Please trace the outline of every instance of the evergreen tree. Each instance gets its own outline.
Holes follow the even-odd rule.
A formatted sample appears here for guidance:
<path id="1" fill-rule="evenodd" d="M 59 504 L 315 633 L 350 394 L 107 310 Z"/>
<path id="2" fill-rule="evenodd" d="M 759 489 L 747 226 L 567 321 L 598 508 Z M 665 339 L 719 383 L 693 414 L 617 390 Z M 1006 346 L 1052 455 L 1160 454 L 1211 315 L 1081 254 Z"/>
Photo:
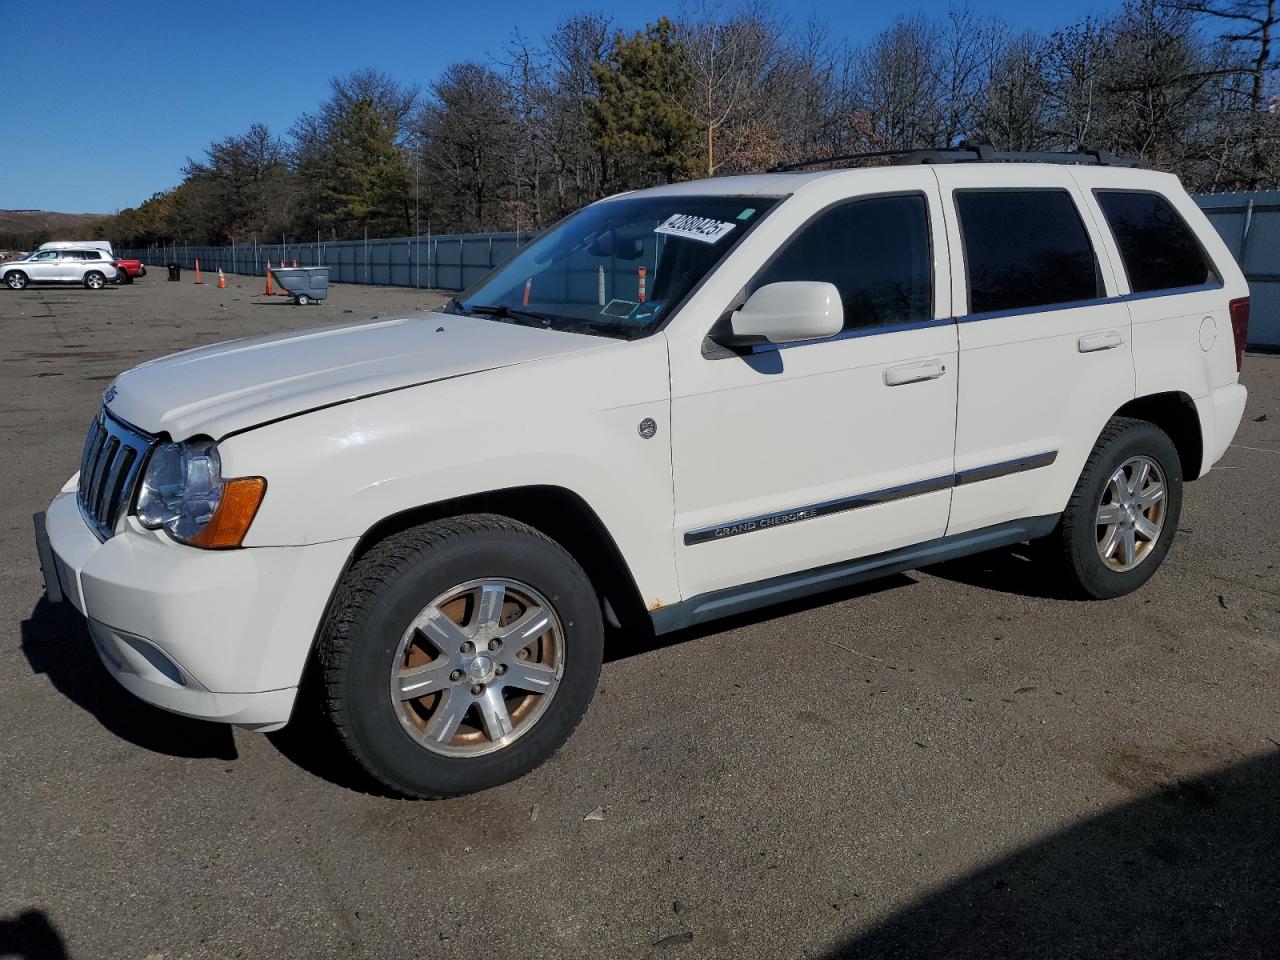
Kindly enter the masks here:
<path id="1" fill-rule="evenodd" d="M 699 130 L 694 120 L 678 105 L 688 97 L 691 80 L 686 57 L 671 20 L 665 18 L 628 38 L 619 33 L 607 62 L 592 65 L 600 95 L 592 110 L 593 127 L 603 154 L 609 158 L 607 181 L 612 190 L 682 180 L 695 175 L 699 167 Z"/>

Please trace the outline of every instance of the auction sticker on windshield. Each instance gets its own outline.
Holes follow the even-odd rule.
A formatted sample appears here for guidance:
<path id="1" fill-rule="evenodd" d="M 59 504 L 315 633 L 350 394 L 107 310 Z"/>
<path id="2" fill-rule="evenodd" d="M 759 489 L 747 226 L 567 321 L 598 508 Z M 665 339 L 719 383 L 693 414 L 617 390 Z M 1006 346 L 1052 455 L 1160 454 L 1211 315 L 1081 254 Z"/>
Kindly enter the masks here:
<path id="1" fill-rule="evenodd" d="M 720 221 L 710 218 L 684 214 L 674 214 L 656 228 L 655 233 L 668 235 L 690 239 L 710 244 L 716 243 L 735 227 L 737 223 Z"/>

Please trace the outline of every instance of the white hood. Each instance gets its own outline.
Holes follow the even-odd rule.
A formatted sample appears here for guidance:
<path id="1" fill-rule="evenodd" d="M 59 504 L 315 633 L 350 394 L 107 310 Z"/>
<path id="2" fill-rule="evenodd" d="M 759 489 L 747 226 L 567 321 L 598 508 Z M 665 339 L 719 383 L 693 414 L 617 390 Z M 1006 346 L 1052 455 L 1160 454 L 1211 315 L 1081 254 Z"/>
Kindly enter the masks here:
<path id="1" fill-rule="evenodd" d="M 217 438 L 269 421 L 387 391 L 509 366 L 602 345 L 599 337 L 539 329 L 485 319 L 426 312 L 412 317 L 369 323 L 331 326 L 235 341 L 194 349 L 142 364 L 120 375 L 105 394 L 110 412 L 139 428 L 180 440 L 199 434 Z"/>

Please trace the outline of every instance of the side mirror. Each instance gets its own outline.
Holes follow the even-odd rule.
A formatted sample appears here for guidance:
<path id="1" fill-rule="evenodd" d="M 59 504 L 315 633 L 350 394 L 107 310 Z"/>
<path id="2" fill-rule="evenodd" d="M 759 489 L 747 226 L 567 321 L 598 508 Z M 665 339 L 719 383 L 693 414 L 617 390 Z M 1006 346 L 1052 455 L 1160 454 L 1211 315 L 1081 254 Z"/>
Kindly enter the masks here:
<path id="1" fill-rule="evenodd" d="M 716 338 L 727 345 L 742 346 L 764 342 L 776 344 L 827 338 L 840 334 L 844 324 L 844 313 L 841 297 L 837 288 L 829 282 L 793 281 L 767 284 L 754 292 L 742 307 L 734 312 L 730 319 L 730 334 Z"/>

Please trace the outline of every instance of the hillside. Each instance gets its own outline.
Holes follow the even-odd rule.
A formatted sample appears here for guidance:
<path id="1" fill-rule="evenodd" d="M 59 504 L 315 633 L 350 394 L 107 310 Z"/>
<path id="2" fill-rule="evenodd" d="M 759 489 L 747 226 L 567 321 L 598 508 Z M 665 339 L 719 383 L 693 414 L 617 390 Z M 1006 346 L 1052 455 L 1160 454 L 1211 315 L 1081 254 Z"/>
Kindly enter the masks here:
<path id="1" fill-rule="evenodd" d="M 83 227 L 102 216 L 101 214 L 79 213 L 68 213 L 34 210 L 8 210 L 0 209 L 0 233 L 10 234 L 29 233 L 72 233 L 78 228 Z"/>

